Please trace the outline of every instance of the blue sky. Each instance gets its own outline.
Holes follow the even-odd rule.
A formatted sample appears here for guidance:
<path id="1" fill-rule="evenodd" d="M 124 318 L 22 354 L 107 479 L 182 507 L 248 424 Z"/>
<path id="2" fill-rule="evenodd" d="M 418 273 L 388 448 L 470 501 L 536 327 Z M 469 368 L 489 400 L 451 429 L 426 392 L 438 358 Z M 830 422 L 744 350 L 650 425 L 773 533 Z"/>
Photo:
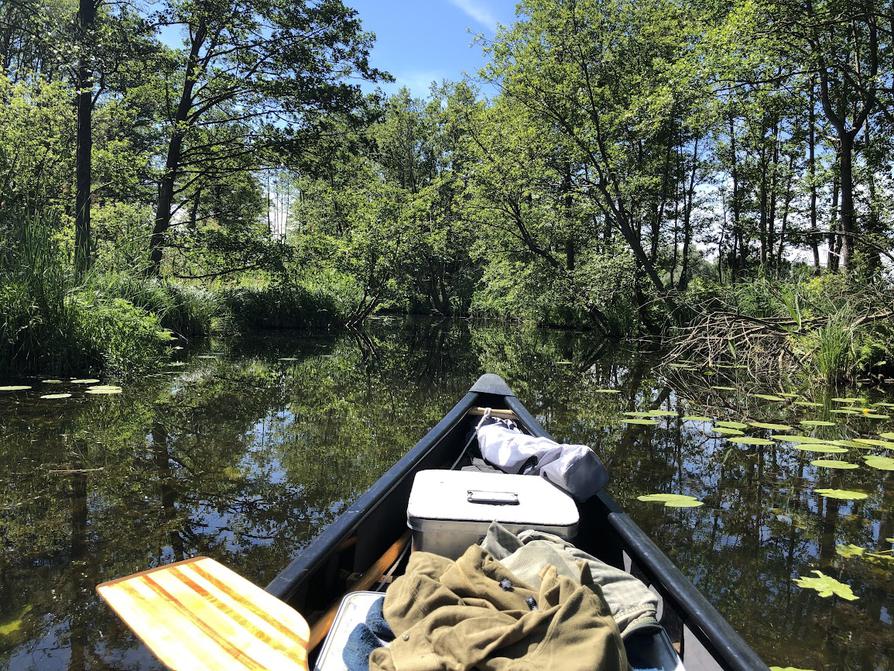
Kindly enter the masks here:
<path id="1" fill-rule="evenodd" d="M 465 73 L 475 76 L 484 62 L 480 45 L 473 45 L 474 34 L 480 33 L 492 39 L 497 23 L 508 24 L 513 20 L 517 0 L 345 0 L 345 4 L 354 7 L 361 17 L 364 29 L 376 33 L 376 39 L 371 60 L 372 64 L 391 73 L 397 81 L 381 88 L 391 93 L 401 86 L 407 86 L 415 96 L 425 96 L 432 81 L 461 79 Z"/>

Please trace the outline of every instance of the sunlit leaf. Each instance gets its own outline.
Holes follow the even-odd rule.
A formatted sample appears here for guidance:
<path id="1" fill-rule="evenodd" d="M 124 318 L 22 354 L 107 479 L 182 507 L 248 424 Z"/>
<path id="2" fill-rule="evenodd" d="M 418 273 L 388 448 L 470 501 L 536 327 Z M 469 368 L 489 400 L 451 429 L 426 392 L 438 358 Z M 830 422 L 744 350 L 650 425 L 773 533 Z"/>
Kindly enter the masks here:
<path id="1" fill-rule="evenodd" d="M 779 396 L 767 394 L 750 394 L 752 397 L 764 400 L 771 401 L 783 401 L 786 399 Z"/>
<path id="2" fill-rule="evenodd" d="M 715 426 L 720 427 L 736 429 L 742 430 L 747 428 L 748 426 L 746 423 L 731 421 L 720 420 L 715 422 Z"/>
<path id="3" fill-rule="evenodd" d="M 69 398 L 73 395 L 69 393 L 59 393 L 55 394 L 48 394 L 39 396 L 42 399 L 62 399 Z"/>
<path id="4" fill-rule="evenodd" d="M 876 447 L 880 447 L 886 449 L 894 449 L 894 442 L 885 441 L 876 439 L 854 438 L 853 442 L 863 445 Z"/>
<path id="5" fill-rule="evenodd" d="M 864 401 L 864 399 L 860 397 L 835 397 L 831 399 L 833 402 L 851 404 Z"/>
<path id="6" fill-rule="evenodd" d="M 614 389 L 596 389 L 591 391 L 593 391 L 593 393 L 604 394 L 620 394 L 621 392 L 620 390 Z"/>
<path id="7" fill-rule="evenodd" d="M 120 386 L 110 385 L 102 385 L 100 386 L 92 386 L 88 388 L 86 392 L 87 394 L 102 395 L 113 395 L 122 393 L 122 389 Z"/>
<path id="8" fill-rule="evenodd" d="M 657 426 L 657 421 L 649 419 L 631 418 L 621 419 L 622 423 L 633 425 L 652 426 Z"/>
<path id="9" fill-rule="evenodd" d="M 859 557 L 863 555 L 865 551 L 865 549 L 859 546 L 852 544 L 840 545 L 836 546 L 836 553 L 840 556 L 847 558 Z"/>
<path id="10" fill-rule="evenodd" d="M 711 388 L 716 390 L 723 391 L 736 391 L 735 387 L 728 386 L 714 385 L 716 386 L 711 386 Z"/>
<path id="11" fill-rule="evenodd" d="M 858 415 L 863 414 L 859 411 L 854 409 L 834 409 L 829 412 L 835 414 L 852 415 Z"/>
<path id="12" fill-rule="evenodd" d="M 705 416 L 689 415 L 683 417 L 683 421 L 706 422 L 712 421 L 713 418 Z"/>
<path id="13" fill-rule="evenodd" d="M 811 669 L 806 669 L 798 667 L 786 666 L 787 667 L 773 666 L 769 666 L 770 671 L 815 671 Z"/>
<path id="14" fill-rule="evenodd" d="M 866 465 L 879 470 L 894 471 L 894 458 L 878 455 L 865 455 L 863 458 L 866 463 Z"/>
<path id="15" fill-rule="evenodd" d="M 850 470 L 859 468 L 858 464 L 838 460 L 828 459 L 818 459 L 810 461 L 811 465 L 819 467 L 826 468 L 846 470 Z"/>
<path id="16" fill-rule="evenodd" d="M 740 430 L 727 427 L 716 427 L 711 429 L 712 432 L 724 436 L 742 436 L 745 434 Z"/>
<path id="17" fill-rule="evenodd" d="M 673 417 L 677 416 L 677 412 L 666 410 L 655 409 L 648 411 L 648 416 L 659 417 Z"/>
<path id="18" fill-rule="evenodd" d="M 894 441 L 894 432 L 884 432 L 886 433 L 881 433 L 879 434 L 881 438 L 889 440 Z"/>
<path id="19" fill-rule="evenodd" d="M 833 440 L 831 441 L 827 441 L 831 444 L 849 448 L 854 448 L 869 449 L 868 446 L 857 443 L 852 440 Z"/>
<path id="20" fill-rule="evenodd" d="M 6 386 L 0 386 L 0 392 L 12 392 L 29 390 L 33 387 L 26 385 L 8 385 Z"/>
<path id="21" fill-rule="evenodd" d="M 623 414 L 627 416 L 634 417 L 651 417 L 651 413 L 644 411 L 625 411 Z"/>
<path id="22" fill-rule="evenodd" d="M 98 379 L 72 379 L 71 382 L 72 384 L 76 384 L 93 385 L 101 381 Z"/>
<path id="23" fill-rule="evenodd" d="M 661 502 L 667 507 L 698 507 L 704 504 L 694 497 L 686 495 L 674 494 L 668 494 L 658 493 L 638 496 L 637 499 L 646 502 Z"/>
<path id="24" fill-rule="evenodd" d="M 822 420 L 803 420 L 799 423 L 804 426 L 825 427 L 832 427 L 836 426 L 836 423 L 828 421 Z"/>
<path id="25" fill-rule="evenodd" d="M 774 435 L 776 434 L 770 436 L 770 438 L 781 442 L 802 443 L 822 443 L 827 441 L 812 436 L 796 435 Z"/>
<path id="26" fill-rule="evenodd" d="M 865 413 L 861 416 L 868 419 L 883 420 L 887 420 L 892 418 L 888 415 L 873 413 Z"/>
<path id="27" fill-rule="evenodd" d="M 840 454 L 847 453 L 848 449 L 838 446 L 825 444 L 805 443 L 794 445 L 794 449 L 807 452 L 831 454 Z"/>
<path id="28" fill-rule="evenodd" d="M 794 404 L 799 406 L 806 407 L 810 407 L 819 408 L 824 407 L 822 403 L 815 402 L 803 400 L 794 401 Z"/>
<path id="29" fill-rule="evenodd" d="M 733 437 L 729 439 L 729 442 L 740 445 L 761 446 L 775 445 L 774 441 L 750 436 L 745 436 L 743 437 Z"/>
<path id="30" fill-rule="evenodd" d="M 46 379 L 41 381 L 44 384 L 62 384 L 63 382 L 62 380 L 58 379 Z"/>
<path id="31" fill-rule="evenodd" d="M 759 422 L 749 422 L 749 425 L 753 427 L 770 430 L 777 431 L 787 431 L 792 430 L 792 427 L 787 425 L 782 424 Z"/>
<path id="32" fill-rule="evenodd" d="M 793 580 L 797 585 L 804 588 L 813 589 L 817 591 L 820 597 L 825 598 L 832 596 L 833 594 L 850 601 L 858 600 L 858 597 L 852 591 L 850 586 L 822 573 L 821 571 L 812 570 L 816 577 L 801 577 Z"/>
<path id="33" fill-rule="evenodd" d="M 819 488 L 814 490 L 817 494 L 829 498 L 848 500 L 863 500 L 869 497 L 867 493 L 857 491 L 837 489 Z"/>

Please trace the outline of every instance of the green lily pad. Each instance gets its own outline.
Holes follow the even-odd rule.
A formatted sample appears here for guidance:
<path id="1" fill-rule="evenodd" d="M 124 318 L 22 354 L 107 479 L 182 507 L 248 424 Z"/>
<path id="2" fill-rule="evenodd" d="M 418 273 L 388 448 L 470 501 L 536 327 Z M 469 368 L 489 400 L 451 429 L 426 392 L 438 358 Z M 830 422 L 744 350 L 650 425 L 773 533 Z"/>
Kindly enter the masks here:
<path id="1" fill-rule="evenodd" d="M 807 452 L 831 454 L 839 454 L 848 453 L 847 449 L 839 446 L 823 444 L 807 443 L 793 445 L 794 449 Z"/>
<path id="2" fill-rule="evenodd" d="M 777 395 L 763 394 L 750 394 L 752 397 L 764 400 L 771 401 L 783 401 L 786 399 Z"/>
<path id="3" fill-rule="evenodd" d="M 801 420 L 800 424 L 805 426 L 820 427 L 832 427 L 836 426 L 836 423 L 828 421 L 822 420 Z"/>
<path id="4" fill-rule="evenodd" d="M 0 386 L 0 392 L 10 392 L 23 391 L 32 389 L 32 387 L 27 385 L 9 385 L 5 386 Z"/>
<path id="5" fill-rule="evenodd" d="M 793 580 L 800 587 L 816 590 L 821 598 L 826 598 L 832 596 L 833 594 L 850 601 L 858 600 L 858 597 L 852 591 L 850 586 L 822 573 L 821 571 L 812 570 L 816 577 L 803 577 Z"/>
<path id="6" fill-rule="evenodd" d="M 101 381 L 98 379 L 72 379 L 71 382 L 72 384 L 76 384 L 93 385 Z"/>
<path id="7" fill-rule="evenodd" d="M 869 497 L 867 493 L 857 491 L 837 489 L 821 488 L 813 490 L 818 494 L 825 497 L 846 500 L 863 500 Z"/>
<path id="8" fill-rule="evenodd" d="M 799 667 L 785 666 L 787 667 L 773 666 L 769 666 L 770 671 L 815 671 L 811 669 L 804 669 Z"/>
<path id="9" fill-rule="evenodd" d="M 866 465 L 879 470 L 890 471 L 894 471 L 894 458 L 878 455 L 865 455 L 863 458 L 866 463 Z"/>
<path id="10" fill-rule="evenodd" d="M 709 430 L 713 433 L 724 436 L 742 436 L 745 434 L 740 430 L 727 427 L 715 427 Z"/>
<path id="11" fill-rule="evenodd" d="M 750 422 L 749 425 L 753 427 L 758 428 L 776 431 L 788 431 L 792 430 L 792 427 L 787 425 L 782 424 L 759 422 Z"/>
<path id="12" fill-rule="evenodd" d="M 630 418 L 620 420 L 622 423 L 632 425 L 653 426 L 657 426 L 657 421 L 649 419 Z"/>
<path id="13" fill-rule="evenodd" d="M 852 440 L 833 440 L 831 441 L 827 441 L 831 444 L 849 448 L 854 448 L 869 449 L 868 446 L 857 443 Z"/>
<path id="14" fill-rule="evenodd" d="M 122 393 L 122 389 L 120 386 L 110 385 L 102 385 L 98 386 L 90 386 L 85 393 L 97 395 L 113 395 Z"/>
<path id="15" fill-rule="evenodd" d="M 892 538 L 885 538 L 885 541 L 890 543 L 894 543 L 894 537 L 890 537 Z"/>
<path id="16" fill-rule="evenodd" d="M 794 401 L 794 404 L 799 406 L 806 407 L 821 408 L 824 404 L 816 402 L 803 400 Z"/>
<path id="17" fill-rule="evenodd" d="M 883 407 L 894 408 L 894 403 L 888 402 L 878 402 L 876 403 L 871 404 L 879 407 Z"/>
<path id="18" fill-rule="evenodd" d="M 683 417 L 683 421 L 705 422 L 709 422 L 713 420 L 713 418 L 705 416 L 687 415 Z"/>
<path id="19" fill-rule="evenodd" d="M 55 394 L 48 394 L 39 396 L 42 399 L 62 399 L 69 398 L 73 395 L 70 393 L 59 393 Z"/>
<path id="20" fill-rule="evenodd" d="M 659 502 L 664 503 L 665 507 L 699 507 L 704 503 L 691 496 L 676 494 L 666 494 L 658 493 L 638 496 L 637 499 L 646 502 Z"/>
<path id="21" fill-rule="evenodd" d="M 712 389 L 720 391 L 736 391 L 736 389 L 735 388 L 730 386 L 715 385 L 710 387 L 712 388 Z"/>
<path id="22" fill-rule="evenodd" d="M 888 420 L 892 418 L 888 415 L 884 414 L 873 413 L 863 413 L 862 417 L 867 419 L 882 420 Z"/>
<path id="23" fill-rule="evenodd" d="M 733 437 L 729 439 L 729 442 L 740 445 L 761 446 L 775 445 L 774 441 L 750 436 L 744 436 L 742 437 Z"/>
<path id="24" fill-rule="evenodd" d="M 714 422 L 715 426 L 719 427 L 735 429 L 740 430 L 745 429 L 749 426 L 745 423 L 733 421 L 728 421 L 723 420 Z"/>
<path id="25" fill-rule="evenodd" d="M 852 544 L 840 545 L 836 546 L 836 554 L 845 558 L 850 558 L 862 556 L 865 551 L 865 549 L 859 546 Z"/>
<path id="26" fill-rule="evenodd" d="M 889 440 L 894 441 L 894 432 L 884 432 L 886 433 L 881 433 L 879 434 L 881 438 Z"/>
<path id="27" fill-rule="evenodd" d="M 41 381 L 44 384 L 61 384 L 64 382 L 60 379 L 46 379 Z"/>
<path id="28" fill-rule="evenodd" d="M 605 394 L 620 394 L 621 392 L 620 390 L 614 389 L 597 389 L 592 391 L 594 392 L 592 393 Z"/>
<path id="29" fill-rule="evenodd" d="M 886 449 L 894 449 L 894 442 L 887 441 L 874 439 L 854 438 L 853 442 L 863 445 L 876 447 L 880 447 Z"/>
<path id="30" fill-rule="evenodd" d="M 841 403 L 852 404 L 864 401 L 864 399 L 860 397 L 835 397 L 831 399 L 834 402 Z"/>
<path id="31" fill-rule="evenodd" d="M 655 409 L 648 411 L 648 415 L 654 417 L 673 417 L 677 416 L 677 412 L 666 410 Z"/>
<path id="32" fill-rule="evenodd" d="M 800 435 L 775 435 L 770 435 L 771 439 L 782 442 L 801 443 L 822 443 L 827 441 L 815 437 Z"/>
<path id="33" fill-rule="evenodd" d="M 630 417 L 640 417 L 647 418 L 653 416 L 649 412 L 639 411 L 625 411 L 623 414 Z"/>
<path id="34" fill-rule="evenodd" d="M 833 414 L 852 415 L 858 415 L 863 414 L 859 411 L 854 409 L 834 409 L 829 412 Z"/>
<path id="35" fill-rule="evenodd" d="M 858 469 L 858 464 L 838 460 L 828 459 L 817 459 L 810 461 L 811 465 L 824 468 L 847 470 Z"/>

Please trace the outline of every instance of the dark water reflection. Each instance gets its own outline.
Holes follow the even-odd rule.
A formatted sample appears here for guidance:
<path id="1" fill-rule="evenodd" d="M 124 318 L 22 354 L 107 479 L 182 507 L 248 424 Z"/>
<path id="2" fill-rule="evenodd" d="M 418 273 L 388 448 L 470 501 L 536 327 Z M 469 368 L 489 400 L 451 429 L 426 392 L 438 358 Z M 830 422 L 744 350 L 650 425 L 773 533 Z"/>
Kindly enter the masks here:
<path id="1" fill-rule="evenodd" d="M 892 547 L 883 540 L 894 535 L 894 477 L 877 470 L 821 471 L 808 462 L 822 456 L 861 462 L 862 449 L 843 455 L 815 455 L 785 447 L 738 447 L 705 435 L 703 425 L 671 418 L 654 427 L 624 427 L 621 412 L 661 407 L 679 412 L 792 423 L 803 417 L 828 417 L 830 407 L 809 409 L 711 390 L 719 382 L 679 373 L 666 380 L 647 360 L 575 334 L 420 322 L 377 322 L 363 335 L 281 337 L 235 342 L 214 342 L 181 357 L 184 363 L 127 385 L 122 396 L 86 396 L 78 385 L 35 385 L 34 391 L 0 395 L 0 667 L 14 669 L 153 669 L 158 667 L 94 595 L 95 583 L 197 553 L 211 555 L 263 585 L 437 421 L 482 371 L 499 372 L 556 437 L 592 445 L 612 467 L 611 491 L 769 662 L 818 669 L 894 669 L 894 563 L 839 557 L 835 546 L 851 543 L 874 551 Z M 818 569 L 851 585 L 860 599 L 850 603 L 796 587 L 792 579 Z M 637 502 L 636 495 L 654 492 L 687 493 L 706 501 L 702 509 L 674 510 Z M 889 422 L 832 414 L 844 428 L 823 429 L 840 438 L 894 430 Z M 816 485 L 869 492 L 865 501 L 826 500 L 811 492 Z M 39 394 L 72 390 L 72 399 L 44 401 Z"/>

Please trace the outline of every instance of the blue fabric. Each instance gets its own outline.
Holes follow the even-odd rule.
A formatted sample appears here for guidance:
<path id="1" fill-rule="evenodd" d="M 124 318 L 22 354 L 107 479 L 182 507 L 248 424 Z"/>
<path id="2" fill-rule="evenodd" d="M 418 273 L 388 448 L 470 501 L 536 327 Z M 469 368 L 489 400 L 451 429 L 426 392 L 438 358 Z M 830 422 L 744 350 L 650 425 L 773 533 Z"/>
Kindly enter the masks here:
<path id="1" fill-rule="evenodd" d="M 372 632 L 374 634 L 383 641 L 388 642 L 394 639 L 394 635 L 390 627 L 384 617 L 383 611 L 384 597 L 373 602 L 366 616 L 366 624 Z"/>
<path id="2" fill-rule="evenodd" d="M 369 671 L 369 657 L 372 651 L 382 645 L 380 641 L 366 624 L 358 624 L 350 634 L 342 652 L 342 658 L 349 671 Z"/>

